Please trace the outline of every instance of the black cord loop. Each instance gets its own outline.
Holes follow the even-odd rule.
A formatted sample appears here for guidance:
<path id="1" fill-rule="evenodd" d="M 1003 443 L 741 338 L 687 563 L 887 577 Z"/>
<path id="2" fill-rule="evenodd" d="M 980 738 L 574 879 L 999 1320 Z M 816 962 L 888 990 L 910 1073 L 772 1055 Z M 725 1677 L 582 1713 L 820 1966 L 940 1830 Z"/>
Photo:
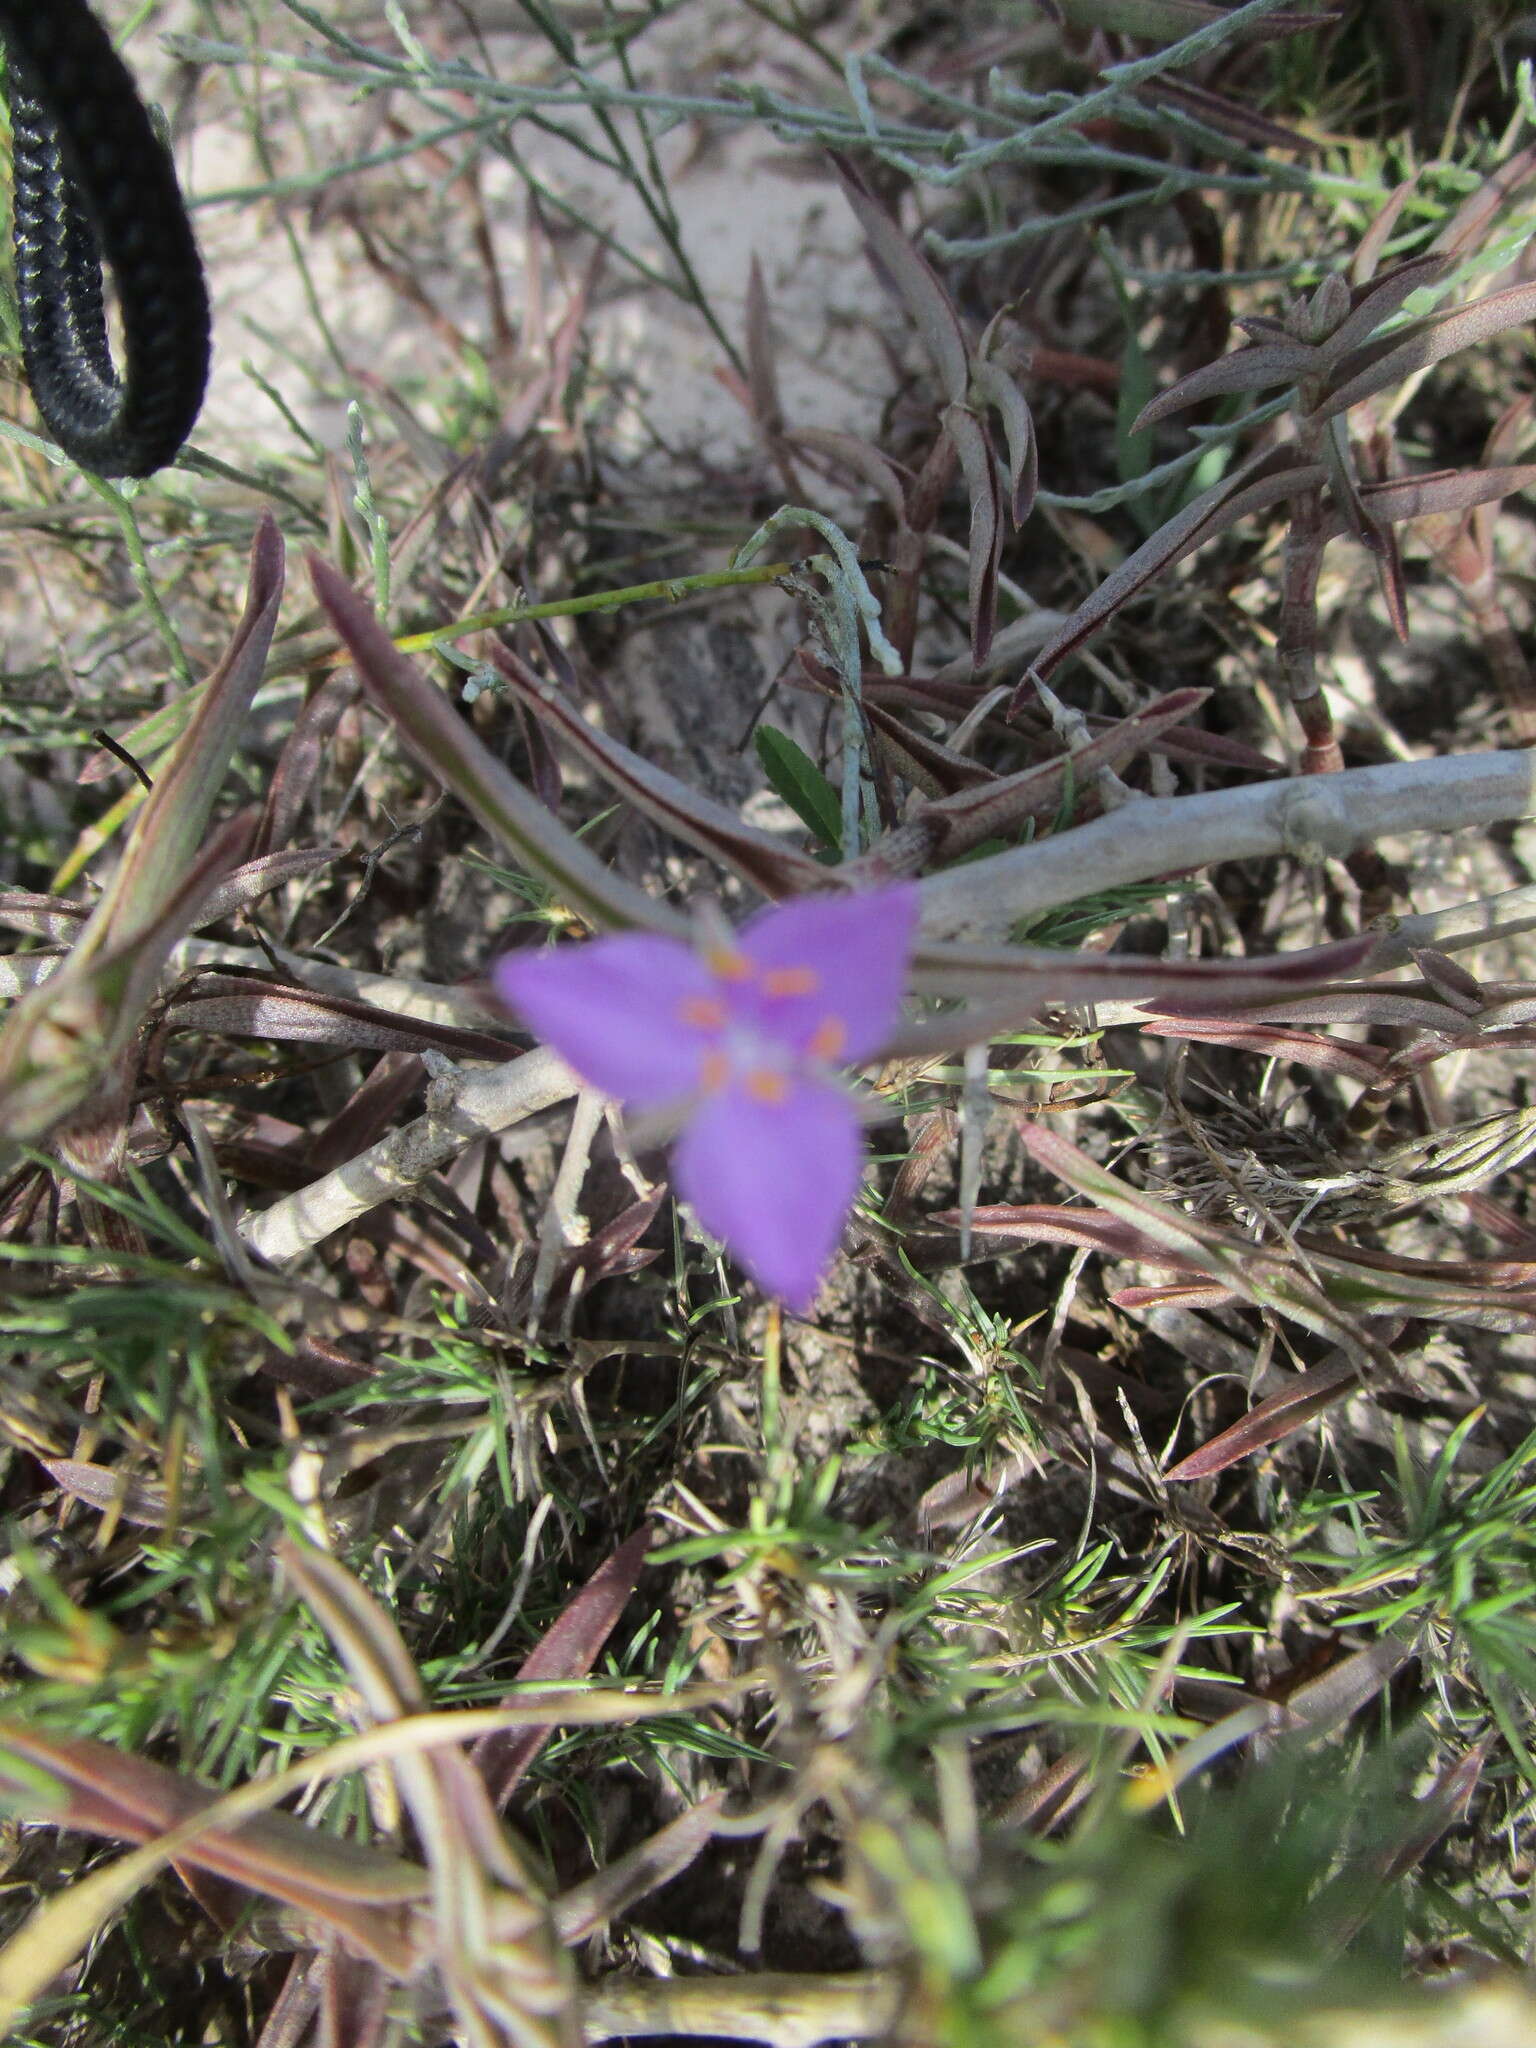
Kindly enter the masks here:
<path id="1" fill-rule="evenodd" d="M 212 324 L 203 270 L 172 161 L 109 37 L 83 0 L 0 0 L 0 41 L 4 42 L 13 137 L 16 289 L 27 377 L 42 418 L 66 455 L 97 475 L 143 477 L 171 462 L 195 424 L 207 383 Z M 121 379 L 112 360 L 102 285 L 102 261 L 113 271 L 126 365 Z"/>

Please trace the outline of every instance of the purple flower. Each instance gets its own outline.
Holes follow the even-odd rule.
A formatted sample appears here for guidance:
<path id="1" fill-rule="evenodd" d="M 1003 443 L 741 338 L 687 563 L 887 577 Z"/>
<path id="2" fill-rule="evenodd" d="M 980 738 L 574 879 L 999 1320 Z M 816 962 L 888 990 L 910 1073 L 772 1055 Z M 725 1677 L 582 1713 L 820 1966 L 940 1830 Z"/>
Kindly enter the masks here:
<path id="1" fill-rule="evenodd" d="M 807 897 L 764 911 L 725 944 L 696 949 L 670 937 L 628 933 L 569 948 L 504 958 L 495 969 L 496 989 L 589 1085 L 639 1111 L 685 1104 L 688 1113 L 673 1154 L 676 1186 L 706 1230 L 726 1243 L 763 1288 L 800 1314 L 809 1309 L 857 1192 L 862 1163 L 861 1125 L 854 1099 L 832 1070 L 866 1061 L 889 1035 L 898 1016 L 920 901 L 915 885 L 900 885 L 869 894 Z"/>

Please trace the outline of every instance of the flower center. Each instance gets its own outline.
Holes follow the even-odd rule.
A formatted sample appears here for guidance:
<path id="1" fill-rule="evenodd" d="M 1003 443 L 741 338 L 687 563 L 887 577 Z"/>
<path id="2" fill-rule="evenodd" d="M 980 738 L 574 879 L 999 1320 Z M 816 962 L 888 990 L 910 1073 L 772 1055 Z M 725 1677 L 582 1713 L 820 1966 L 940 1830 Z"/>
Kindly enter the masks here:
<path id="1" fill-rule="evenodd" d="M 759 970 L 749 957 L 721 945 L 707 949 L 702 956 L 716 982 L 716 990 L 682 997 L 675 1013 L 681 1026 L 708 1035 L 700 1060 L 699 1085 L 705 1095 L 715 1094 L 734 1082 L 759 1103 L 778 1104 L 788 1100 L 793 1074 L 809 1065 L 835 1062 L 847 1043 L 845 1022 L 833 1012 L 824 1016 L 801 1045 L 798 1028 L 791 1037 L 775 1031 L 772 1011 L 752 1017 L 752 995 L 780 1000 L 813 996 L 822 984 L 819 970 L 805 963 Z M 738 1006 L 748 1009 L 748 1016 L 737 1015 Z"/>

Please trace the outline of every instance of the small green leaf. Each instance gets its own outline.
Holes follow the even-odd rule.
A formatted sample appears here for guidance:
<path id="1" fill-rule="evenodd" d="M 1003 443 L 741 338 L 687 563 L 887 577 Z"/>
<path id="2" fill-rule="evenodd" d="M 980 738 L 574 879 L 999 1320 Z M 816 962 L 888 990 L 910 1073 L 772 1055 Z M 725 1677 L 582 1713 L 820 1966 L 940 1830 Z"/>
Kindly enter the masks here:
<path id="1" fill-rule="evenodd" d="M 1151 464 L 1153 444 L 1150 432 L 1135 430 L 1135 423 L 1155 394 L 1156 382 L 1153 368 L 1139 341 L 1137 330 L 1137 308 L 1128 290 L 1121 266 L 1108 237 L 1100 236 L 1100 248 L 1106 262 L 1125 327 L 1125 341 L 1121 358 L 1115 432 L 1117 467 L 1122 482 L 1130 482 L 1143 476 Z M 1150 510 L 1138 499 L 1143 529 L 1149 531 Z"/>
<path id="2" fill-rule="evenodd" d="M 841 810 L 837 793 L 812 760 L 787 734 L 769 725 L 759 725 L 755 737 L 756 748 L 769 784 L 825 846 L 835 848 L 840 844 Z"/>

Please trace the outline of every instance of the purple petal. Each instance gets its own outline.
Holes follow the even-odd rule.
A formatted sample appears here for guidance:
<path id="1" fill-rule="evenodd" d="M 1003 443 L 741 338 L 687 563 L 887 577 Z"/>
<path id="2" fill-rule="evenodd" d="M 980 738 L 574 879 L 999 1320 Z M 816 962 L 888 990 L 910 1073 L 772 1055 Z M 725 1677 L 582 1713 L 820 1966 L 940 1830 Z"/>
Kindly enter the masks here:
<path id="1" fill-rule="evenodd" d="M 843 1064 L 857 1064 L 879 1049 L 897 1020 L 919 913 L 919 892 L 915 885 L 905 884 L 862 894 L 802 898 L 773 908 L 753 919 L 740 933 L 740 950 L 769 982 L 765 992 L 760 982 L 753 990 L 758 1027 L 795 1051 Z M 789 993 L 773 994 L 774 976 L 789 985 Z M 801 977 L 812 985 L 802 994 L 793 985 Z"/>
<path id="2" fill-rule="evenodd" d="M 725 1243 L 760 1286 L 796 1313 L 807 1313 L 837 1247 L 859 1184 L 863 1149 L 859 1121 L 851 1098 L 836 1085 L 790 1077 L 781 1100 L 769 1103 L 736 1082 L 703 1101 L 674 1148 L 675 1183 L 705 1229 Z"/>
<path id="3" fill-rule="evenodd" d="M 692 1094 L 700 1084 L 702 1063 L 714 1034 L 687 1011 L 697 1005 L 702 1017 L 719 1004 L 713 981 L 703 961 L 682 941 L 651 934 L 623 934 L 567 947 L 506 956 L 492 970 L 496 991 L 589 1085 L 642 1110 L 661 1107 Z"/>

